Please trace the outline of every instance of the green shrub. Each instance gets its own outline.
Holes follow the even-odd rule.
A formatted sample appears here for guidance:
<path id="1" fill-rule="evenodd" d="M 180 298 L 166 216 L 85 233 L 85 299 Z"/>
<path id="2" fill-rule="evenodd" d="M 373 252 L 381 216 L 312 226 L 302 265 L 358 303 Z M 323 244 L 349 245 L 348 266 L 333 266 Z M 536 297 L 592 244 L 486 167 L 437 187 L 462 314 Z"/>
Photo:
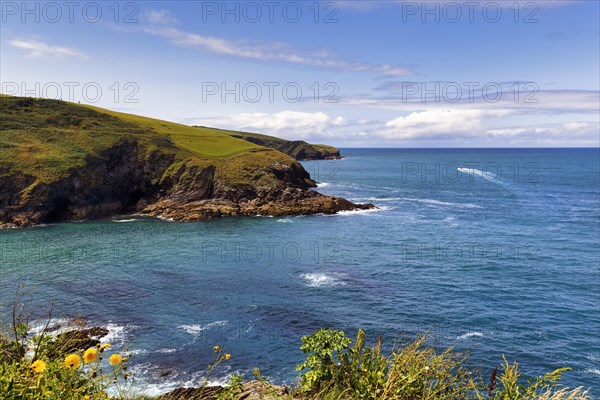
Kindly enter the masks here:
<path id="1" fill-rule="evenodd" d="M 297 371 L 308 370 L 301 376 L 299 392 L 305 399 L 415 400 L 442 400 L 465 399 L 488 400 L 527 400 L 531 399 L 558 400 L 589 400 L 588 393 L 580 388 L 573 389 L 559 388 L 557 384 L 561 376 L 569 368 L 561 368 L 523 384 L 521 381 L 517 363 L 511 365 L 505 360 L 497 383 L 495 370 L 489 386 L 483 384 L 477 373 L 466 368 L 466 356 L 449 348 L 441 351 L 426 345 L 427 339 L 426 335 L 418 337 L 404 346 L 394 349 L 388 357 L 381 354 L 381 337 L 373 347 L 364 346 L 365 333 L 360 329 L 354 346 L 350 347 L 350 341 L 342 331 L 322 329 L 312 335 L 303 337 L 301 349 L 308 354 L 306 361 L 298 366 Z"/>
<path id="2" fill-rule="evenodd" d="M 312 392 L 320 390 L 324 384 L 331 384 L 336 368 L 335 358 L 341 352 L 347 349 L 352 340 L 346 337 L 344 332 L 325 328 L 317 331 L 313 335 L 301 337 L 302 345 L 300 348 L 304 353 L 308 355 L 305 361 L 296 367 L 297 372 L 306 369 L 310 370 L 302 375 L 301 382 L 301 390 L 304 392 Z"/>

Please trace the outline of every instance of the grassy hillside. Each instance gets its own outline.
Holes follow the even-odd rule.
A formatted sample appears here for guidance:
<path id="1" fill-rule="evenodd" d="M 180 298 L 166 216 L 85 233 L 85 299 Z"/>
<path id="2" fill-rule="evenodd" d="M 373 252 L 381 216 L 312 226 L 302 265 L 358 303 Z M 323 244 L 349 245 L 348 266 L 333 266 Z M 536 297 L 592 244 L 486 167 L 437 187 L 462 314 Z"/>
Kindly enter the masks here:
<path id="1" fill-rule="evenodd" d="M 303 142 L 291 142 L 272 137 L 201 127 L 193 127 L 150 118 L 61 101 L 7 96 L 2 95 L 0 102 L 0 227 L 19 227 L 64 220 L 82 220 L 138 212 L 150 215 L 164 215 L 181 220 L 197 220 L 232 215 L 300 215 L 322 213 L 329 214 L 373 205 L 355 205 L 345 200 L 321 195 L 308 189 L 316 184 L 297 160 L 301 158 L 319 158 L 329 149 L 316 147 Z"/>
<path id="2" fill-rule="evenodd" d="M 202 130 L 217 131 L 235 138 L 242 139 L 251 143 L 275 149 L 299 160 L 334 159 L 341 158 L 338 148 L 322 144 L 311 144 L 304 141 L 294 141 L 286 140 L 276 137 L 262 134 L 218 129 L 197 126 L 196 128 Z"/>
<path id="3" fill-rule="evenodd" d="M 262 146 L 255 145 L 246 141 L 237 139 L 226 133 L 227 131 L 211 128 L 198 129 L 190 126 L 175 123 L 131 114 L 121 113 L 90 106 L 83 106 L 89 109 L 113 116 L 123 121 L 132 123 L 152 132 L 168 136 L 177 147 L 187 150 L 196 155 L 206 158 L 218 158 L 227 157 L 251 150 L 256 150 L 262 148 Z"/>
<path id="4" fill-rule="evenodd" d="M 63 176 L 73 169 L 84 165 L 86 156 L 98 155 L 101 151 L 111 147 L 121 140 L 130 139 L 143 143 L 149 151 L 156 150 L 172 154 L 179 160 L 193 160 L 197 161 L 229 158 L 240 154 L 268 150 L 263 147 L 230 136 L 214 129 L 198 129 L 175 123 L 101 109 L 97 107 L 78 105 L 61 101 L 4 96 L 0 98 L 0 119 L 2 123 L 0 130 L 0 157 L 2 161 L 0 173 L 7 174 L 16 170 L 34 176 L 42 182 L 50 182 Z"/>

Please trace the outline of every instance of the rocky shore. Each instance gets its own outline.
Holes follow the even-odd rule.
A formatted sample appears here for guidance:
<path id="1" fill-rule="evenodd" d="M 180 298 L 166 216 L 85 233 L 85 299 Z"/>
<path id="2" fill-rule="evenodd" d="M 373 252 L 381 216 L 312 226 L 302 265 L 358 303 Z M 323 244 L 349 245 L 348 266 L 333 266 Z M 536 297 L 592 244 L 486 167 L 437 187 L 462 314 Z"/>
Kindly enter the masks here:
<path id="1" fill-rule="evenodd" d="M 154 216 L 177 221 L 196 221 L 229 216 L 292 216 L 318 214 L 334 214 L 341 211 L 363 210 L 373 208 L 373 204 L 355 204 L 343 199 L 323 195 L 313 191 L 295 190 L 290 190 L 284 195 L 270 199 L 268 195 L 264 197 L 259 197 L 249 201 L 239 202 L 223 199 L 213 199 L 194 201 L 182 204 L 172 200 L 162 200 L 143 209 L 140 214 Z"/>
<path id="2" fill-rule="evenodd" d="M 253 165 L 250 160 L 246 163 L 243 155 L 233 159 L 220 162 L 216 161 L 200 165 L 190 162 L 181 164 L 174 170 L 174 160 L 167 155 L 157 152 L 148 154 L 141 144 L 133 141 L 124 141 L 95 157 L 88 157 L 85 167 L 70 171 L 68 175 L 49 184 L 37 182 L 35 178 L 22 173 L 0 174 L 0 228 L 23 227 L 62 221 L 78 221 L 136 213 L 182 221 L 195 221 L 227 216 L 286 215 L 332 214 L 342 211 L 374 208 L 371 204 L 354 204 L 344 199 L 323 195 L 313 190 L 316 184 L 300 164 L 291 158 L 273 150 L 266 149 L 261 155 L 261 165 Z"/>

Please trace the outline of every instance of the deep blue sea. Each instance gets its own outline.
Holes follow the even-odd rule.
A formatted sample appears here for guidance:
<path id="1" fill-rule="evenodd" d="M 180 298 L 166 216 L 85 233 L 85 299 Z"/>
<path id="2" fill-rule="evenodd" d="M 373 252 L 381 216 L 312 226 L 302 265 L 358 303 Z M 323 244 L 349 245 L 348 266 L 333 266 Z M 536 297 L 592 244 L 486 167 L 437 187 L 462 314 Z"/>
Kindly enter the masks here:
<path id="1" fill-rule="evenodd" d="M 595 398 L 600 395 L 600 149 L 343 149 L 344 160 L 302 163 L 320 184 L 317 191 L 375 205 L 380 209 L 332 216 L 230 218 L 206 222 L 184 223 L 128 216 L 107 220 L 0 231 L 0 298 L 5 319 L 18 285 L 24 283 L 33 323 L 38 324 L 51 303 L 57 321 L 82 315 L 90 325 L 108 326 L 113 349 L 127 348 L 132 354 L 131 363 L 137 384 L 153 395 L 178 386 L 200 384 L 216 343 L 233 357 L 217 370 L 213 380 L 222 381 L 234 371 L 249 377 L 254 366 L 276 383 L 294 383 L 298 376 L 294 366 L 303 359 L 299 339 L 323 326 L 345 330 L 351 337 L 362 327 L 372 342 L 380 335 L 388 346 L 428 330 L 432 345 L 451 346 L 470 353 L 470 364 L 480 369 L 485 381 L 504 356 L 518 362 L 527 377 L 565 366 L 574 368 L 562 378 L 565 385 L 590 387 Z"/>

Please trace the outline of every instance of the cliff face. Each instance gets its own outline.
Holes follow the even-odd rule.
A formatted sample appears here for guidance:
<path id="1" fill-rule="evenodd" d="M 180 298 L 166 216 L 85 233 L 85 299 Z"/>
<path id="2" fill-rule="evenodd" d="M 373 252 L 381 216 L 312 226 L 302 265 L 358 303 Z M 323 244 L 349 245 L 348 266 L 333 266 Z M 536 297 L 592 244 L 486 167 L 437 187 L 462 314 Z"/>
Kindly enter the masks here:
<path id="1" fill-rule="evenodd" d="M 0 180 L 0 219 L 6 225 L 22 226 L 64 220 L 79 220 L 104 217 L 135 210 L 139 202 L 157 196 L 160 190 L 160 185 L 152 184 L 173 161 L 168 155 L 155 153 L 146 159 L 140 158 L 140 145 L 131 141 L 124 141 L 94 156 L 87 157 L 84 167 L 70 170 L 65 176 L 50 183 L 36 181 L 35 177 L 18 172 L 2 176 Z"/>
<path id="2" fill-rule="evenodd" d="M 224 157 L 203 157 L 179 147 L 173 137 L 160 137 L 160 132 L 150 132 L 145 136 L 136 131 L 132 134 L 120 133 L 105 137 L 92 151 L 70 150 L 66 142 L 60 146 L 63 153 L 47 159 L 29 151 L 31 147 L 42 148 L 62 139 L 59 134 L 54 141 L 46 142 L 50 133 L 16 131 L 30 136 L 24 138 L 13 131 L 0 129 L 0 223 L 0 227 L 18 227 L 58 221 L 91 219 L 129 213 L 140 213 L 187 221 L 234 215 L 299 215 L 319 213 L 334 213 L 339 211 L 373 207 L 369 205 L 355 205 L 345 200 L 319 194 L 309 188 L 316 186 L 304 168 L 295 160 L 275 150 L 259 147 L 233 153 Z M 91 139 L 85 131 L 74 129 L 75 133 L 64 131 L 63 135 L 71 135 L 85 143 Z M 19 118 L 18 106 L 17 112 L 7 120 L 10 127 L 10 118 Z M 57 164 L 66 166 L 48 173 Z M 66 163 L 63 156 L 73 156 Z M 198 144 L 202 146 L 204 138 L 200 138 Z"/>

